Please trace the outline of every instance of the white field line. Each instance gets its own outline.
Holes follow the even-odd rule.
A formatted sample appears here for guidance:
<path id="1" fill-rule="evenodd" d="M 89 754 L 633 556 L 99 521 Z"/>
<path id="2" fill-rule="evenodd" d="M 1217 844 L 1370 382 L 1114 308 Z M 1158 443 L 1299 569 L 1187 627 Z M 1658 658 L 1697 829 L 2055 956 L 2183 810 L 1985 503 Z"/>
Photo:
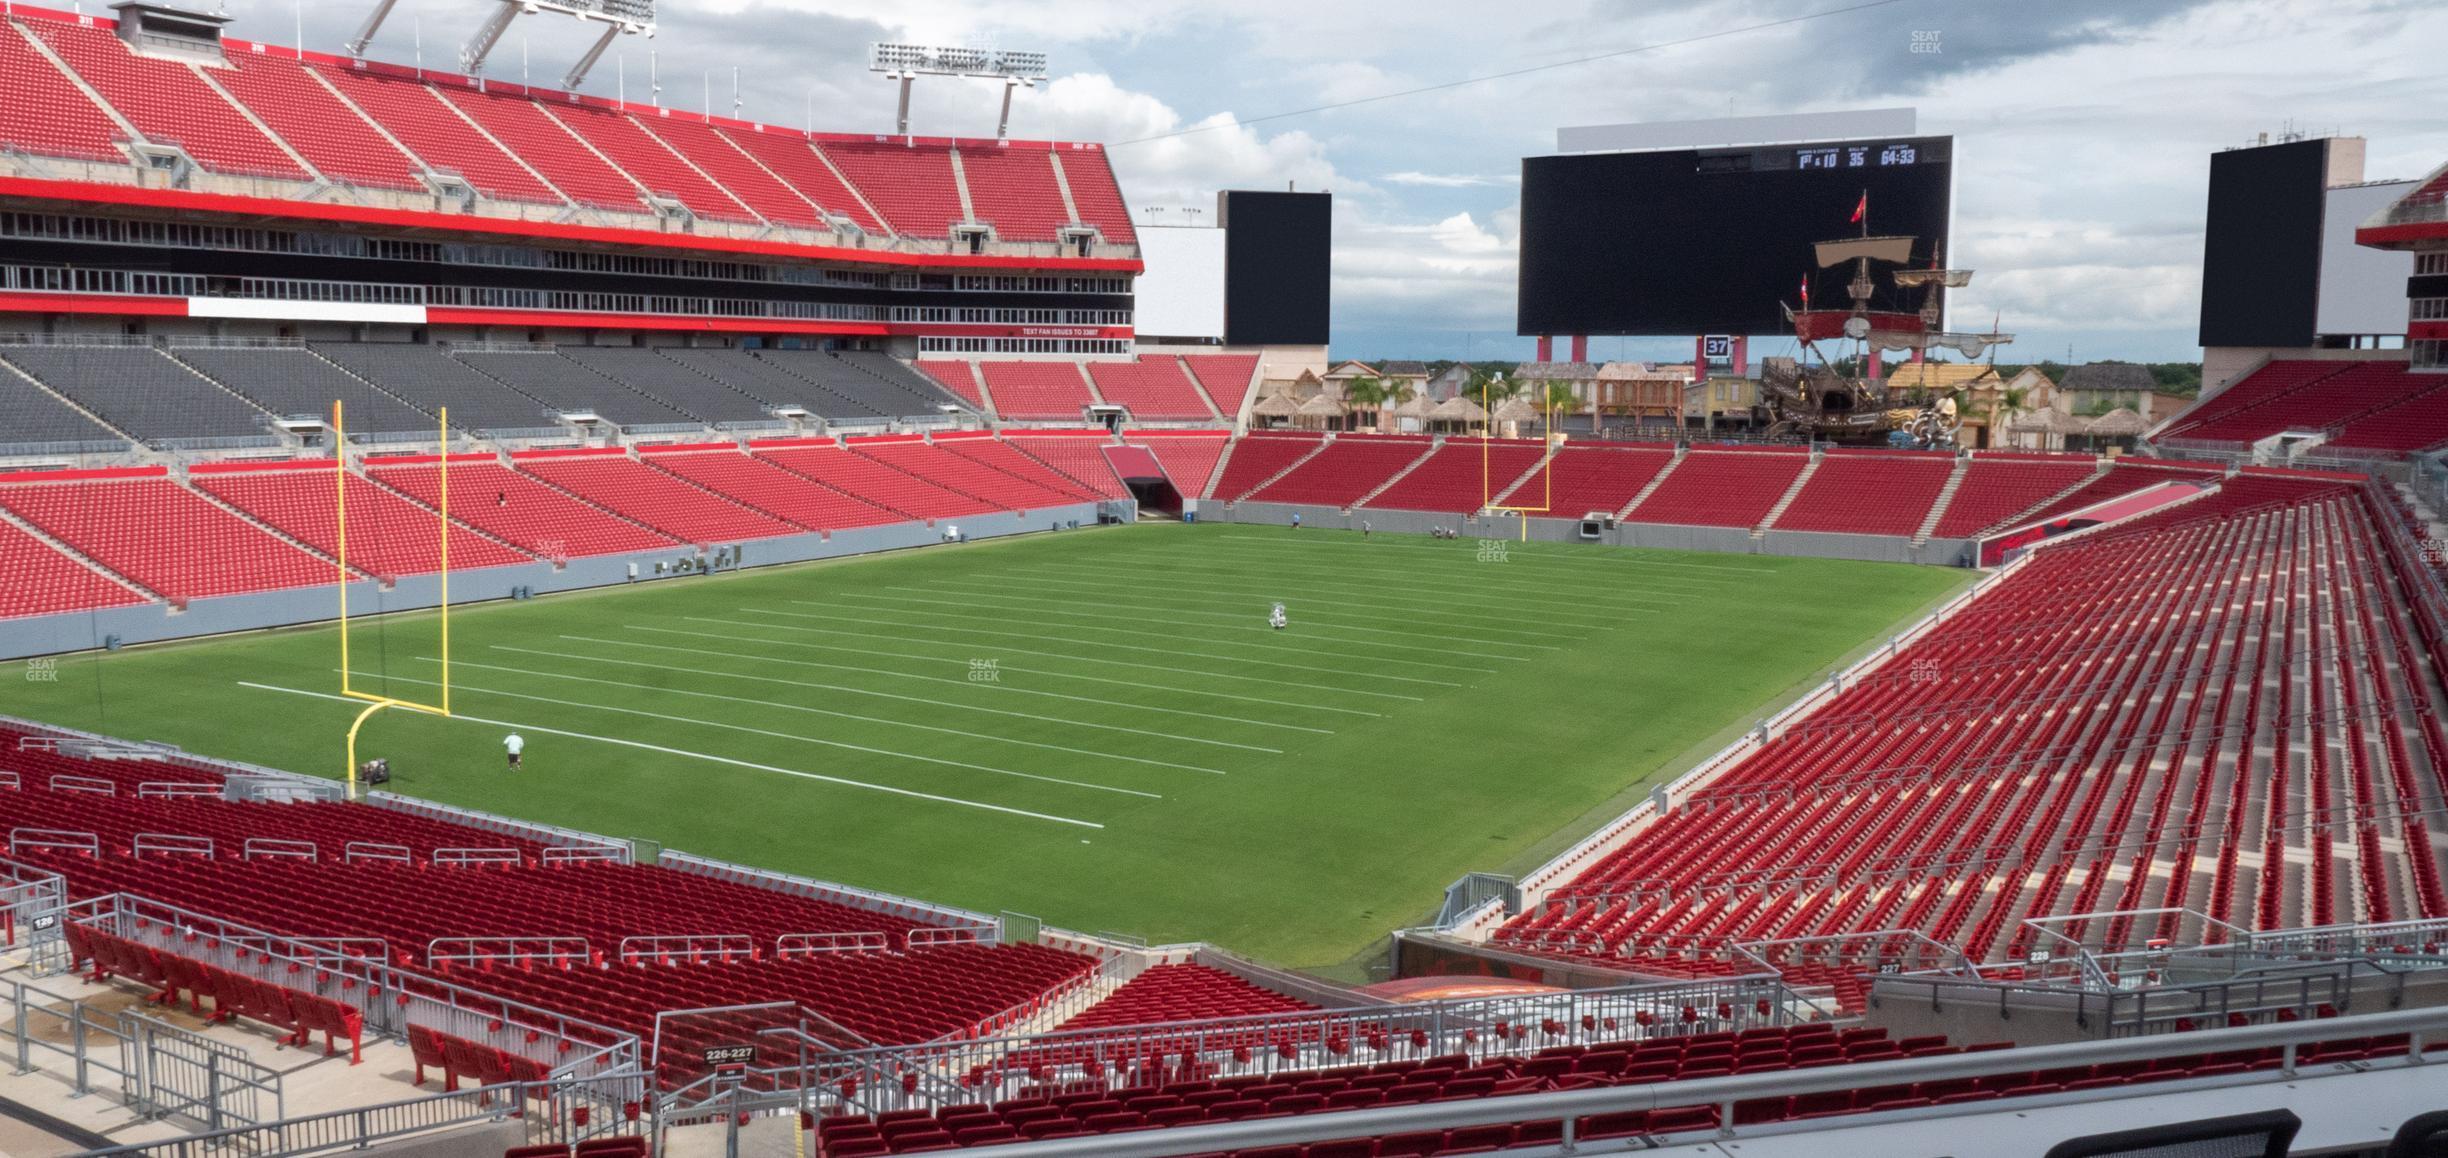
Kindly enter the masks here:
<path id="1" fill-rule="evenodd" d="M 450 719 L 527 732 L 568 737 L 748 769 L 824 783 L 1090 829 L 1106 829 L 1102 823 L 787 768 L 780 767 L 597 734 L 558 729 L 534 723 L 514 722 L 456 713 Z M 238 686 L 262 691 L 284 693 L 356 705 L 364 702 L 332 694 L 237 680 Z"/>
<path id="2" fill-rule="evenodd" d="M 801 686 L 1007 716 L 1037 720 L 1066 726 L 1088 728 L 1140 735 L 1181 743 L 1199 744 L 1278 755 L 1284 754 L 1281 749 L 1138 729 L 1117 725 L 1090 723 L 1028 713 L 972 706 L 837 685 L 806 683 Z M 563 635 L 564 639 L 620 646 L 653 646 Z M 594 657 L 565 656 L 561 653 L 532 652 L 536 654 L 585 660 Z M 795 661 L 758 657 L 766 662 L 791 663 Z"/>
<path id="3" fill-rule="evenodd" d="M 1779 569 L 1677 562 L 1640 558 L 1596 558 L 1579 555 L 1562 555 L 1544 552 L 1524 552 L 1522 556 L 1544 562 L 1575 563 L 1599 566 L 1632 568 L 1652 566 L 1758 575 L 1774 574 Z M 1295 540 L 1246 535 L 1218 536 L 1221 541 L 1300 549 L 1341 547 L 1352 550 L 1442 550 L 1432 546 L 1392 543 L 1378 544 L 1340 543 L 1326 538 Z"/>
<path id="4" fill-rule="evenodd" d="M 1201 643 L 1288 652 L 1314 657 L 1359 662 L 1390 662 L 1443 669 L 1496 674 L 1494 670 L 1416 660 L 1266 644 L 1228 639 L 1205 639 Z M 1431 651 L 1437 653 L 1512 662 L 1529 662 L 1529 657 L 1467 651 L 1416 644 L 1400 644 L 1358 640 L 1333 640 L 1325 642 L 1358 646 Z M 932 606 L 975 609 L 978 604 L 966 598 L 946 600 L 913 596 L 842 592 L 839 598 L 922 604 Z M 1085 618 L 1095 621 L 1083 629 L 1161 639 L 1179 639 L 1179 634 L 1111 626 L 1102 621 L 1110 618 L 1074 612 L 1066 615 L 1030 610 L 1031 615 L 1056 615 L 1063 618 Z M 932 612 L 964 619 L 985 619 L 1002 622 L 1010 617 L 982 610 Z M 1274 629 L 1260 625 L 1235 629 L 1272 635 Z"/>
<path id="5" fill-rule="evenodd" d="M 1351 615 L 1351 609 L 1339 607 L 1336 614 L 1343 619 L 1356 618 L 1372 622 L 1404 622 L 1416 625 L 1407 630 L 1353 627 L 1339 622 L 1337 628 L 1416 636 L 1424 629 L 1417 622 L 1423 618 L 1450 620 L 1471 631 L 1490 631 L 1569 641 L 1585 641 L 1585 634 L 1517 627 L 1503 621 L 1500 614 L 1478 604 L 1460 607 L 1450 601 L 1418 601 L 1403 599 L 1400 594 L 1366 590 L 1352 597 L 1367 604 L 1357 610 L 1385 612 L 1380 615 Z M 1051 575 L 1024 574 L 1020 570 L 996 573 L 995 583 L 1015 582 L 1077 590 L 1105 591 L 1118 589 L 1109 579 L 1119 572 L 1088 568 L 1077 571 L 1046 563 L 1030 570 L 1065 572 Z M 1195 583 L 1198 597 L 1214 594 L 1246 594 L 1267 600 L 1283 596 L 1283 590 L 1212 582 L 1213 575 L 1156 570 L 1141 573 L 1178 579 L 1185 585 Z M 1218 604 L 1187 596 L 1176 602 L 1139 600 L 1142 605 L 1171 609 L 1186 603 L 1212 607 Z M 1508 646 L 1534 646 L 1511 641 L 1455 636 L 1459 639 Z M 1118 587 L 1138 595 L 1149 594 L 1144 584 L 1123 584 Z M 1108 582 L 1091 582 L 1080 577 L 1088 575 L 1106 575 Z M 1596 630 L 1605 624 L 1562 624 Z M 1303 583 L 1302 594 L 1320 589 Z"/>
<path id="6" fill-rule="evenodd" d="M 1230 619 L 1247 624 L 1252 614 L 1190 609 L 1175 605 L 1114 598 L 1103 589 L 1089 584 L 1068 584 L 1073 591 L 1094 591 L 1097 602 L 1149 610 L 1144 621 L 1160 621 L 1163 616 L 1189 616 Z M 1017 595 L 1002 591 L 950 586 L 939 582 L 922 590 L 954 594 L 973 599 L 1012 601 L 1078 608 L 1082 601 L 1054 599 L 1047 595 Z M 1430 633 L 1423 630 L 1399 631 L 1309 620 L 1304 622 L 1303 631 L 1353 631 L 1418 639 Z M 1437 638 L 1458 642 L 1543 651 L 1564 650 L 1561 646 L 1438 634 Z M 1520 660 L 1528 657 L 1462 651 L 1419 644 L 1350 640 L 1353 645 L 1413 648 L 1496 659 Z M 1272 629 L 1262 626 L 1238 626 L 1232 630 L 1266 633 Z M 1071 616 L 1110 619 L 1091 612 L 1074 612 Z M 1015 576 L 998 576 L 997 582 L 1029 581 Z"/>
<path id="7" fill-rule="evenodd" d="M 1302 683 L 1263 677 L 1171 667 L 1162 665 L 996 645 L 995 650 L 1002 653 L 1029 655 L 1080 662 L 1262 683 L 1274 686 L 1419 702 L 1424 702 L 1422 697 L 1364 689 Z M 762 630 L 781 630 L 817 634 L 882 639 L 946 647 L 961 647 L 961 641 L 913 640 L 905 636 L 889 635 L 838 628 L 821 628 L 757 621 L 735 621 L 697 617 L 681 617 L 685 620 L 756 628 Z M 755 637 L 744 642 L 785 642 Z M 756 609 L 743 608 L 739 610 L 755 613 Z"/>
<path id="8" fill-rule="evenodd" d="M 1325 705 L 1312 704 L 1064 672 L 1005 665 L 1002 670 L 1069 680 L 1100 683 L 1303 710 L 1382 718 L 1382 713 Z M 1169 707 L 1145 705 L 996 684 L 987 686 L 997 691 L 1045 697 L 1133 710 L 1178 715 L 1329 735 L 1335 734 L 1329 729 L 1242 718 Z M 689 632 L 629 624 L 623 630 L 661 632 L 701 638 L 770 643 L 856 655 L 907 659 L 966 667 L 967 659 L 823 644 Z M 807 664 L 811 666 L 974 687 L 969 680 L 847 665 Z M 817 629 L 699 617 L 682 617 L 686 621 L 773 630 L 777 628 L 831 634 Z M 1153 668 L 1193 675 L 1209 674 L 1183 669 Z M 1046 654 L 1007 648 L 999 649 L 1017 654 Z M 563 639 L 586 641 L 589 637 L 563 635 Z M 1417 701 L 1418 697 L 1392 697 Z M 629 642 L 589 640 L 593 642 Z"/>
<path id="9" fill-rule="evenodd" d="M 672 715 L 591 702 L 557 700 L 546 697 L 454 683 L 459 690 L 667 720 L 672 722 L 733 730 L 816 744 L 883 757 L 901 759 L 1023 779 L 1136 796 L 1162 797 L 1140 791 L 1072 781 L 1010 769 L 818 737 L 767 731 L 742 725 L 693 717 Z M 439 687 L 439 682 L 402 676 L 394 678 L 403 682 Z M 553 673 L 526 672 L 521 674 L 549 676 Z M 427 662 L 439 663 L 431 657 L 419 657 Z"/>
<path id="10" fill-rule="evenodd" d="M 971 687 L 990 686 L 1004 692 L 1102 705 L 1135 711 L 1160 712 L 1222 722 L 1325 735 L 1335 734 L 1331 729 L 1208 713 L 1187 709 L 1153 707 L 1006 685 L 976 685 L 970 681 L 849 665 L 759 656 L 759 660 L 812 668 L 856 672 Z M 705 639 L 864 655 L 872 654 L 897 655 L 904 653 L 877 652 L 764 636 L 740 636 L 629 624 L 623 630 Z M 789 625 L 684 616 L 683 621 L 751 628 L 766 631 L 791 631 L 818 634 L 860 634 Z M 563 635 L 564 640 L 633 646 L 703 654 L 703 649 L 672 648 L 630 641 Z M 1017 654 L 1050 654 L 1000 647 L 995 650 Z M 948 660 L 966 665 L 965 660 Z"/>
<path id="11" fill-rule="evenodd" d="M 1248 665 L 1283 668 L 1320 674 L 1396 681 L 1462 689 L 1468 685 L 1424 678 L 1335 668 L 1325 668 L 1272 660 L 1125 644 L 1068 640 L 1064 637 L 976 628 L 938 627 L 928 623 L 897 623 L 902 628 L 961 632 L 973 635 L 1028 639 L 1043 642 L 1080 642 L 1103 648 L 1217 660 Z M 835 622 L 847 620 L 846 616 L 742 608 L 743 611 Z M 821 601 L 791 600 L 794 605 L 831 606 Z M 1501 674 L 1492 669 L 1459 669 L 1491 674 Z"/>
<path id="12" fill-rule="evenodd" d="M 1240 557 L 1221 562 L 1207 556 L 1186 555 L 1178 548 L 1123 556 L 1115 562 L 1182 567 L 1201 573 L 1209 571 L 1237 572 L 1255 569 L 1271 572 L 1284 564 Z M 1708 567 L 1700 564 L 1660 563 L 1607 564 L 1621 570 L 1652 569 L 1638 578 L 1641 583 L 1678 584 L 1702 592 L 1749 580 L 1718 576 L 1657 573 L 1654 568 Z M 1328 562 L 1322 559 L 1296 564 L 1305 569 L 1331 568 L 1335 574 L 1406 581 L 1418 575 L 1418 571 L 1398 565 L 1379 566 Z M 1477 565 L 1477 550 L 1455 547 L 1439 548 L 1409 548 L 1444 552 L 1450 566 L 1430 572 L 1442 576 L 1452 569 Z M 1559 585 L 1579 583 L 1584 579 L 1550 570 L 1537 578 L 1538 582 Z M 1566 561 L 1534 551 L 1525 551 L 1516 556 L 1507 542 L 1506 563 L 1516 560 Z"/>
<path id="13" fill-rule="evenodd" d="M 1192 573 L 1140 567 L 1140 573 L 1200 583 L 1207 574 L 1239 577 L 1255 573 L 1270 576 L 1306 576 L 1298 580 L 1306 590 L 1346 591 L 1359 598 L 1389 587 L 1432 598 L 1447 598 L 1471 606 L 1495 593 L 1503 593 L 1509 602 L 1545 604 L 1584 610 L 1638 610 L 1638 602 L 1676 602 L 1707 593 L 1714 589 L 1689 590 L 1668 588 L 1645 590 L 1628 587 L 1601 587 L 1580 591 L 1569 586 L 1575 579 L 1540 578 L 1536 589 L 1515 588 L 1499 581 L 1480 582 L 1400 571 L 1361 572 L 1351 568 L 1272 563 L 1248 571 L 1231 567 L 1200 568 Z M 1069 564 L 1038 563 L 1026 569 L 1059 570 L 1078 566 Z M 1089 569 L 1109 577 L 1129 565 L 1118 563 L 1111 566 Z M 1382 585 L 1369 585 L 1372 578 Z M 1643 576 L 1642 583 L 1655 581 Z"/>
<path id="14" fill-rule="evenodd" d="M 666 688 L 551 672 L 541 672 L 461 661 L 456 666 L 558 678 L 650 692 L 665 692 L 790 710 L 1065 753 L 1217 775 L 1225 774 L 1223 770 L 1089 749 L 1078 748 L 940 726 L 859 715 L 803 705 L 780 703 L 677 688 Z M 495 645 L 493 650 L 580 661 L 747 680 L 813 689 L 838 690 L 832 685 L 732 672 L 725 672 Z"/>

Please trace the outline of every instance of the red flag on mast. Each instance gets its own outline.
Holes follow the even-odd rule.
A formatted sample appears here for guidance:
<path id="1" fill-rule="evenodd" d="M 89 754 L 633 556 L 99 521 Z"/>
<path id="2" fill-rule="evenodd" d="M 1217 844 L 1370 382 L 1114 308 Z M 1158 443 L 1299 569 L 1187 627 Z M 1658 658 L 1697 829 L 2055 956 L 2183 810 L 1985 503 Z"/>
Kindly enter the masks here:
<path id="1" fill-rule="evenodd" d="M 1867 203 L 1866 189 L 1862 194 L 1850 218 L 1850 223 L 1862 223 L 1866 217 Z"/>

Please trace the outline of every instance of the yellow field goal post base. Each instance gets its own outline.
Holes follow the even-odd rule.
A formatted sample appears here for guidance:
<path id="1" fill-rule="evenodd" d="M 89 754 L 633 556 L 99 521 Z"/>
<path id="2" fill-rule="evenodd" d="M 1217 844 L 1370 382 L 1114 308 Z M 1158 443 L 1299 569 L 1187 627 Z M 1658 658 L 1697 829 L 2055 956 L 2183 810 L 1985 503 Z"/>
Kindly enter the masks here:
<path id="1" fill-rule="evenodd" d="M 331 425 L 335 466 L 335 508 L 341 695 L 368 705 L 353 721 L 345 737 L 347 798 L 359 798 L 357 740 L 359 731 L 370 718 L 386 709 L 394 708 L 443 717 L 450 717 L 449 546 L 448 464 L 450 444 L 447 407 L 438 412 L 439 445 L 437 523 L 440 594 L 440 693 L 438 705 L 360 691 L 353 688 L 348 609 L 349 572 L 346 503 L 348 475 L 343 402 L 334 400 Z"/>
<path id="2" fill-rule="evenodd" d="M 1516 514 L 1519 525 L 1521 542 L 1527 542 L 1528 516 L 1538 514 L 1552 514 L 1552 497 L 1554 478 L 1552 458 L 1562 441 L 1554 423 L 1558 408 L 1551 402 L 1546 409 L 1542 426 L 1546 444 L 1542 456 L 1540 473 L 1544 479 L 1542 505 L 1535 507 L 1514 504 L 1498 505 L 1495 501 L 1499 493 L 1497 482 L 1492 477 L 1493 418 L 1489 418 L 1490 426 L 1480 437 L 1482 456 L 1482 510 Z"/>

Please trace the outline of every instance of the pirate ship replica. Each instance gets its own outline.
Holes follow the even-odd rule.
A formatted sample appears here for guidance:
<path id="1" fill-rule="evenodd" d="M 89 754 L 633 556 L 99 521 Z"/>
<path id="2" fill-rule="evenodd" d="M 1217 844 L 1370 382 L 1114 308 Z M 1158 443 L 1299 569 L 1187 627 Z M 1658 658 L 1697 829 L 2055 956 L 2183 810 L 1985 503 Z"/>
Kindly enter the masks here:
<path id="1" fill-rule="evenodd" d="M 1866 194 L 1853 219 L 1863 224 L 1861 236 L 1815 244 L 1817 271 L 1851 265 L 1847 309 L 1813 309 L 1808 276 L 1802 284 L 1802 308 L 1782 307 L 1803 354 L 1800 358 L 1770 357 L 1762 365 L 1761 400 L 1770 437 L 1952 449 L 1961 420 L 1953 394 L 1967 383 L 1953 383 L 1943 392 L 1919 387 L 1891 390 L 1875 372 L 1873 354 L 1904 354 L 1917 360 L 1939 350 L 1954 350 L 1969 360 L 1989 356 L 1988 370 L 1970 386 L 1995 377 L 1995 349 L 2014 340 L 2012 333 L 1943 331 L 1944 291 L 1968 285 L 1974 271 L 1941 268 L 1934 246 L 1925 267 L 1915 268 L 1916 237 L 1868 235 Z M 1919 293 L 1916 309 L 1899 309 Z"/>

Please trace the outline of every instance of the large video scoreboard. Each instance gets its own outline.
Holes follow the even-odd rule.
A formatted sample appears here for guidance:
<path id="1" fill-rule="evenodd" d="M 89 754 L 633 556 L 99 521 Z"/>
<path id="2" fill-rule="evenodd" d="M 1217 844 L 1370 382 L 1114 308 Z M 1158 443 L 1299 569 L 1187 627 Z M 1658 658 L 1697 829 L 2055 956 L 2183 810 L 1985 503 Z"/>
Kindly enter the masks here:
<path id="1" fill-rule="evenodd" d="M 1942 136 L 1557 155 L 1524 159 L 1518 333 L 1661 336 L 1775 333 L 1785 329 L 1778 303 L 1798 305 L 1802 280 L 1811 277 L 1813 300 L 1822 306 L 1845 303 L 1850 269 L 1815 270 L 1812 245 L 1862 232 L 1852 215 L 1864 205 L 1871 235 L 1914 235 L 1916 266 L 1946 252 L 1952 208 L 1953 138 Z M 1909 302 L 1879 299 L 1877 306 L 1918 309 L 1919 291 Z"/>

